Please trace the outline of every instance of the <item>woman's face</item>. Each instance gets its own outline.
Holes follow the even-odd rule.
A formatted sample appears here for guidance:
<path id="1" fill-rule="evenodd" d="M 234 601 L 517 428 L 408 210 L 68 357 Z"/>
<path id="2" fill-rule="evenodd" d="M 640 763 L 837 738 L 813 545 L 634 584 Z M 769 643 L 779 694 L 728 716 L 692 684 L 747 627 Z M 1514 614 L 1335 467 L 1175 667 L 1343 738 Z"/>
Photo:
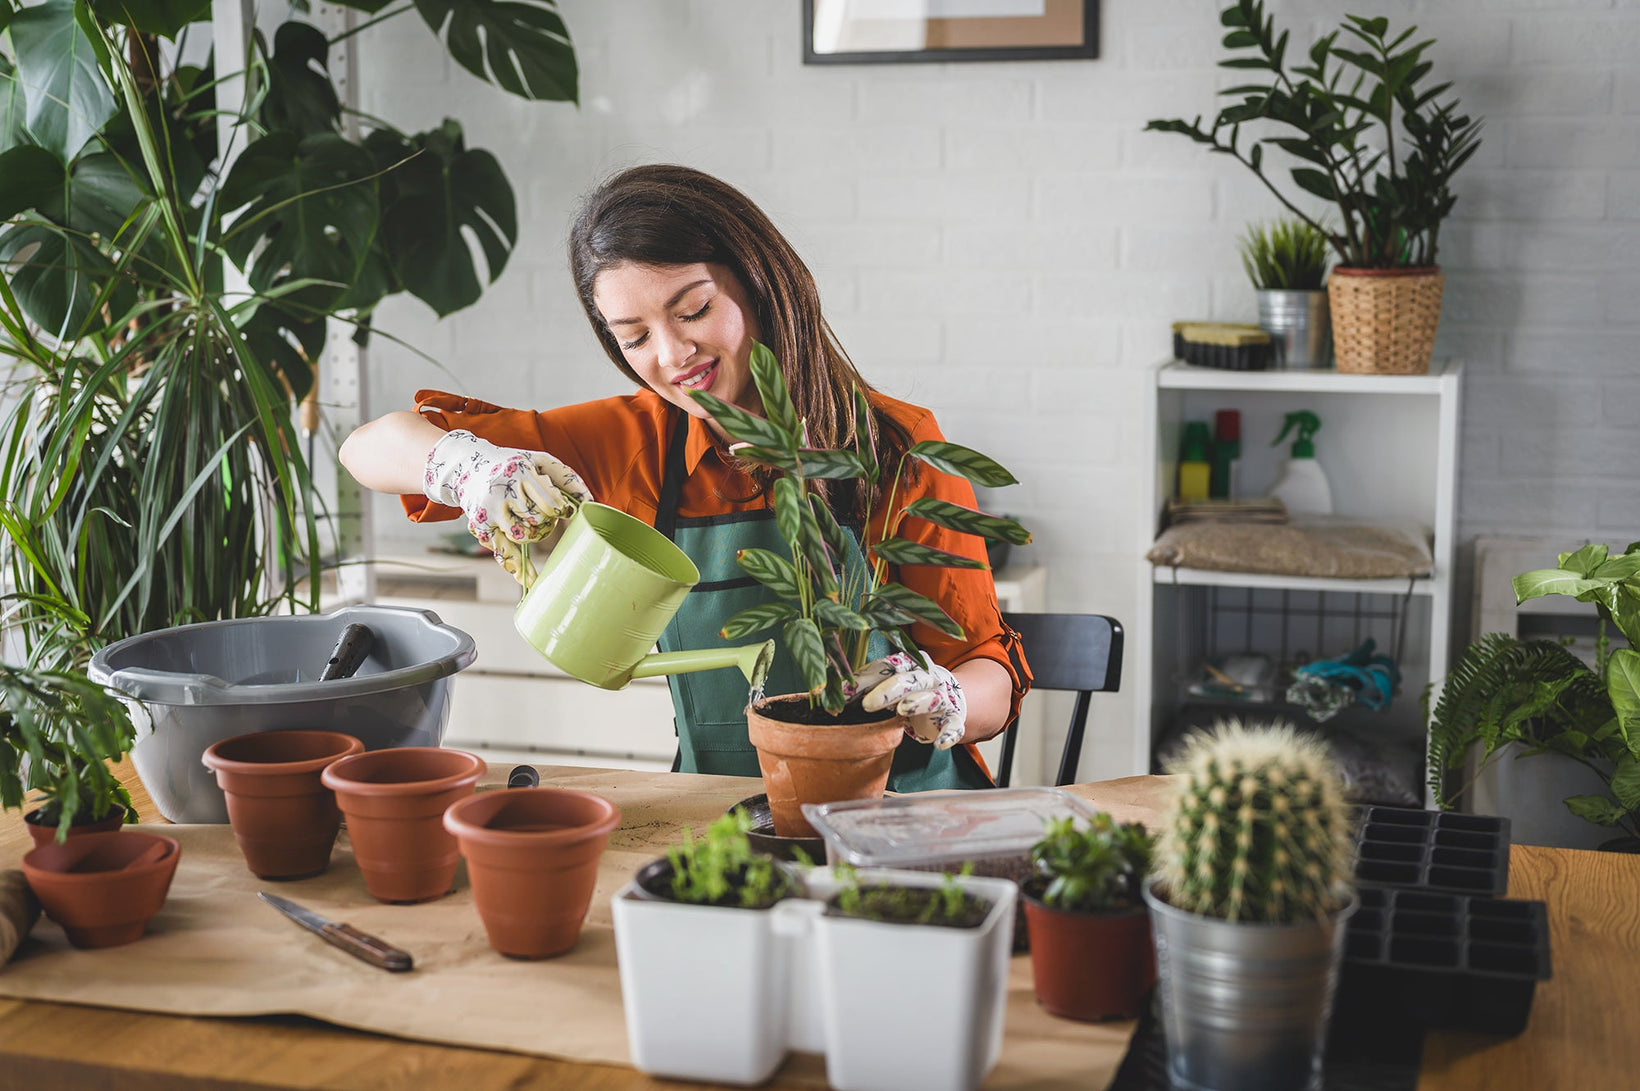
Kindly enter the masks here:
<path id="1" fill-rule="evenodd" d="M 760 336 L 746 291 L 736 276 L 724 265 L 703 263 L 658 266 L 623 263 L 599 272 L 593 286 L 593 301 L 632 370 L 657 393 L 697 417 L 710 420 L 709 414 L 689 394 L 702 389 L 733 405 L 761 415 L 762 407 L 748 367 L 753 343 Z"/>

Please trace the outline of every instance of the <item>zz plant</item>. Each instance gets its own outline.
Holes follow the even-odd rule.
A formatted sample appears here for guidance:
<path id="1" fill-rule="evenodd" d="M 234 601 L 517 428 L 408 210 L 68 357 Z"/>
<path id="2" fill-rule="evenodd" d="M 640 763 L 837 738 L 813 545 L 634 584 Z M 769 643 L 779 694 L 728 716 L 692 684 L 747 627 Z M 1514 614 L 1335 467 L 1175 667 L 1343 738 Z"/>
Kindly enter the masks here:
<path id="1" fill-rule="evenodd" d="M 1018 522 L 926 496 L 897 507 L 898 486 L 904 466 L 880 467 L 873 452 L 870 405 L 864 392 L 855 389 L 853 443 L 848 449 L 818 449 L 805 446 L 804 433 L 774 354 L 761 342 L 753 347 L 750 367 L 766 416 L 761 418 L 702 391 L 691 394 L 741 447 L 736 455 L 779 471 L 772 487 L 775 519 L 790 556 L 759 549 L 741 550 L 738 565 L 784 600 L 743 610 L 728 620 L 720 632 L 727 640 L 741 639 L 777 626 L 809 689 L 811 702 L 838 716 L 852 695 L 853 678 L 871 660 L 871 636 L 881 633 L 895 650 L 915 651 L 905 628 L 920 621 L 960 639 L 963 630 L 935 602 L 891 578 L 891 565 L 984 568 L 983 561 L 944 551 L 899 536 L 904 519 L 915 516 L 950 530 L 1026 545 L 1032 537 Z M 874 485 L 886 471 L 894 485 L 886 492 L 888 513 L 878 539 L 860 542 L 870 562 L 863 572 L 848 564 L 849 550 L 844 533 L 814 482 L 847 478 Z M 1016 483 L 1013 475 L 986 455 L 955 443 L 924 441 L 912 445 L 904 456 L 989 488 Z M 864 526 L 876 525 L 878 513 L 869 513 Z"/>
<path id="2" fill-rule="evenodd" d="M 1207 733 L 1193 735 L 1168 770 L 1183 777 L 1165 817 L 1156 852 L 1156 887 L 1171 906 L 1203 916 L 1254 923 L 1292 923 L 1326 916 L 1340 906 L 1353 870 L 1352 832 L 1340 775 L 1321 741 L 1284 725 L 1251 728 L 1231 719 Z"/>
<path id="3" fill-rule="evenodd" d="M 1460 113 L 1457 101 L 1445 97 L 1452 84 L 1423 85 L 1434 66 L 1426 55 L 1434 40 L 1412 41 L 1416 27 L 1392 35 L 1388 19 L 1347 15 L 1342 27 L 1319 38 L 1300 62 L 1288 64 L 1289 31 L 1276 29 L 1261 0 L 1237 0 L 1222 10 L 1223 46 L 1232 53 L 1220 66 L 1249 73 L 1259 81 L 1228 87 L 1219 94 L 1235 99 L 1205 127 L 1201 118 L 1151 120 L 1146 130 L 1178 133 L 1247 167 L 1293 215 L 1325 234 L 1345 267 L 1365 269 L 1424 267 L 1436 265 L 1440 225 L 1455 205 L 1451 179 L 1478 149 L 1480 122 Z M 1288 172 L 1296 189 L 1336 207 L 1339 226 L 1330 232 L 1267 173 L 1264 152 L 1269 144 L 1299 161 Z"/>
<path id="4" fill-rule="evenodd" d="M 1428 729 L 1430 785 L 1438 803 L 1447 807 L 1458 792 L 1450 791 L 1446 775 L 1477 748 L 1481 764 L 1509 742 L 1521 745 L 1527 754 L 1557 753 L 1593 769 L 1608 785 L 1608 795 L 1576 795 L 1564 800 L 1569 811 L 1590 822 L 1621 829 L 1628 837 L 1640 837 L 1640 541 L 1614 557 L 1602 543 L 1558 555 L 1557 567 L 1523 573 L 1512 580 L 1518 602 L 1559 593 L 1596 606 L 1601 623 L 1593 666 L 1559 643 L 1545 640 L 1524 641 L 1504 633 L 1489 633 L 1469 646 L 1453 666 L 1432 709 L 1425 691 L 1424 706 Z M 1609 629 L 1616 628 L 1628 646 L 1611 648 Z"/>

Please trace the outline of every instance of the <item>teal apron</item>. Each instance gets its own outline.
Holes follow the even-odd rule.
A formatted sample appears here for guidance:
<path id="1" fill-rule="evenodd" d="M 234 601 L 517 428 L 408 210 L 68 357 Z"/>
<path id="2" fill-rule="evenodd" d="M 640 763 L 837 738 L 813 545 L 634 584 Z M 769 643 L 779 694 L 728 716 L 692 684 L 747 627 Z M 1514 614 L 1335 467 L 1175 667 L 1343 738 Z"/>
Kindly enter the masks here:
<path id="1" fill-rule="evenodd" d="M 740 568 L 735 559 L 741 549 L 762 548 L 786 556 L 790 549 L 780 536 L 771 510 L 736 512 L 707 517 L 679 518 L 676 508 L 686 472 L 687 416 L 678 410 L 674 416 L 665 459 L 655 527 L 677 543 L 698 567 L 702 576 L 660 638 L 661 651 L 728 646 L 718 632 L 729 617 L 751 606 L 777 601 L 774 594 Z M 749 690 L 744 676 L 731 669 L 669 675 L 679 745 L 674 771 L 760 777 L 756 752 L 749 742 L 745 712 Z M 887 788 L 899 792 L 995 786 L 965 747 L 942 751 L 907 737 L 896 751 Z M 777 637 L 777 653 L 764 689 L 771 695 L 807 690 L 794 661 Z M 865 563 L 855 527 L 849 530 L 850 567 L 862 569 Z M 874 659 L 888 653 L 887 641 L 874 633 L 870 656 Z"/>

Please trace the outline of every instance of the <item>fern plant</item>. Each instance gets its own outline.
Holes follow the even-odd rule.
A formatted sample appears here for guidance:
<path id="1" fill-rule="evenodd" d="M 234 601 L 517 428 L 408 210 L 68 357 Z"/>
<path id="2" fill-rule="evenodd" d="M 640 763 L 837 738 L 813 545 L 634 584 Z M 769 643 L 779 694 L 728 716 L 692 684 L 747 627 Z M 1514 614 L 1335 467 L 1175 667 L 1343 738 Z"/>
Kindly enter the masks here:
<path id="1" fill-rule="evenodd" d="M 1586 765 L 1607 781 L 1609 795 L 1569 796 L 1565 806 L 1580 818 L 1640 836 L 1640 631 L 1640 542 L 1635 542 L 1615 558 L 1603 544 L 1559 555 L 1557 568 L 1531 571 L 1514 578 L 1517 601 L 1561 593 L 1597 605 L 1601 633 L 1592 667 L 1559 643 L 1541 640 L 1526 641 L 1501 633 L 1486 634 L 1470 646 L 1453 666 L 1432 709 L 1428 687 L 1423 701 L 1429 744 L 1427 768 L 1434 797 L 1445 808 L 1465 789 L 1447 793 L 1447 772 L 1461 765 L 1474 747 L 1481 765 L 1508 743 L 1519 743 L 1527 754 L 1556 753 Z M 1628 648 L 1610 649 L 1609 629 L 1613 627 L 1628 641 Z"/>

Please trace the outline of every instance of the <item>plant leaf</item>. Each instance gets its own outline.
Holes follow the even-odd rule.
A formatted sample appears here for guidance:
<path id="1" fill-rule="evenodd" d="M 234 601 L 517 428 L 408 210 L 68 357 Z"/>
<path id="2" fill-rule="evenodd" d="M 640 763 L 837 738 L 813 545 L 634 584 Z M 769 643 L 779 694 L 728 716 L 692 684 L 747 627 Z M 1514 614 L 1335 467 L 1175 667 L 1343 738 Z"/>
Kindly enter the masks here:
<path id="1" fill-rule="evenodd" d="M 984 561 L 949 552 L 908 540 L 895 538 L 877 543 L 873 551 L 882 559 L 898 565 L 923 565 L 943 567 L 983 569 L 988 566 Z"/>
<path id="2" fill-rule="evenodd" d="M 777 452 L 789 449 L 784 432 L 770 421 L 723 401 L 710 393 L 702 391 L 691 391 L 690 396 L 706 409 L 732 440 Z"/>
<path id="3" fill-rule="evenodd" d="M 794 660 L 811 694 L 818 694 L 825 688 L 827 677 L 827 664 L 819 631 L 812 619 L 799 617 L 788 621 L 783 630 L 786 645 Z"/>
<path id="4" fill-rule="evenodd" d="M 1617 804 L 1607 797 L 1594 795 L 1580 795 L 1566 798 L 1564 802 L 1569 811 L 1579 817 L 1602 826 L 1613 826 L 1623 819 L 1627 813 Z"/>
<path id="5" fill-rule="evenodd" d="M 750 367 L 760 398 L 766 419 L 789 438 L 783 449 L 789 453 L 795 453 L 801 441 L 802 430 L 786 384 L 780 370 L 780 365 L 773 352 L 761 342 L 754 342 L 750 359 Z"/>
<path id="6" fill-rule="evenodd" d="M 870 621 L 860 614 L 839 603 L 828 600 L 822 600 L 816 603 L 814 613 L 817 620 L 829 628 L 856 631 L 869 631 L 872 627 Z"/>
<path id="7" fill-rule="evenodd" d="M 786 602 L 760 604 L 738 612 L 724 624 L 719 635 L 728 640 L 739 640 L 768 629 L 794 616 L 796 612 L 795 608 Z"/>
<path id="8" fill-rule="evenodd" d="M 868 605 L 884 605 L 918 620 L 928 623 L 947 635 L 957 639 L 964 638 L 964 630 L 945 611 L 937 602 L 900 584 L 888 583 L 878 588 L 868 601 Z M 897 624 L 909 624 L 903 620 Z"/>
<path id="9" fill-rule="evenodd" d="M 803 476 L 820 479 L 855 479 L 866 475 L 866 469 L 858 456 L 851 450 L 803 448 L 798 451 L 798 458 Z"/>
<path id="10" fill-rule="evenodd" d="M 1032 538 L 1030 532 L 1017 522 L 1011 519 L 984 514 L 957 504 L 931 497 L 922 497 L 906 506 L 906 512 L 948 529 L 1020 545 L 1030 544 Z"/>
<path id="11" fill-rule="evenodd" d="M 73 0 L 49 0 L 41 5 L 21 9 L 8 26 L 16 67 L 16 78 L 21 87 L 25 104 L 25 125 L 33 140 L 65 163 L 71 160 L 114 115 L 118 106 L 99 66 L 100 41 L 94 41 L 79 23 Z"/>
<path id="12" fill-rule="evenodd" d="M 61 193 L 65 175 L 62 164 L 55 156 L 41 147 L 19 146 L 0 154 L 0 220 L 8 220 L 22 212 L 39 207 Z"/>
<path id="13" fill-rule="evenodd" d="M 759 549 L 742 549 L 737 554 L 737 562 L 742 569 L 783 598 L 794 601 L 800 600 L 800 586 L 795 569 L 790 561 L 769 550 Z"/>
<path id="14" fill-rule="evenodd" d="M 578 102 L 578 68 L 567 26 L 557 12 L 556 0 L 415 0 L 416 7 L 429 27 L 442 39 L 451 56 L 472 74 L 525 99 Z"/>
<path id="15" fill-rule="evenodd" d="M 961 445 L 944 441 L 921 441 L 910 448 L 907 453 L 940 470 L 960 476 L 981 487 L 996 488 L 1017 483 L 1017 479 L 1002 466 L 984 454 Z"/>

